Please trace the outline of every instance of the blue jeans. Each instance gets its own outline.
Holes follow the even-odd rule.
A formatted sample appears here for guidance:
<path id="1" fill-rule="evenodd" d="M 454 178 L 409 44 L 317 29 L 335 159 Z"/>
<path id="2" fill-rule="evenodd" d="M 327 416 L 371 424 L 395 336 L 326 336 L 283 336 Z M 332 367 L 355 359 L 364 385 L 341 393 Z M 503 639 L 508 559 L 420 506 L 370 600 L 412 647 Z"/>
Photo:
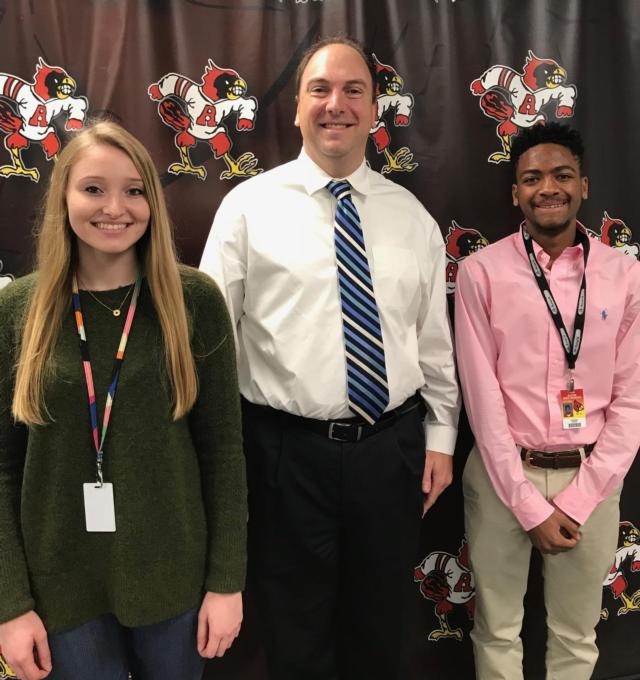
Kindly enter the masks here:
<path id="1" fill-rule="evenodd" d="M 156 624 L 131 628 L 122 626 L 113 615 L 107 614 L 71 630 L 48 636 L 52 657 L 52 671 L 47 680 L 126 680 L 130 671 L 134 680 L 201 680 L 204 670 L 205 660 L 198 654 L 196 639 L 198 607 L 179 616 Z"/>

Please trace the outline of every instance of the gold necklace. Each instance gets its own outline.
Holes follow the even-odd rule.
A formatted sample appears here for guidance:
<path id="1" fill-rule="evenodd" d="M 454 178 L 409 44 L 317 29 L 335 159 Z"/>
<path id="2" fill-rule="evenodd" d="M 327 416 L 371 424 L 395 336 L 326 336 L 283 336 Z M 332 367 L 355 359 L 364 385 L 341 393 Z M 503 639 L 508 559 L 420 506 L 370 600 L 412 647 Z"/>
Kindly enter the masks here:
<path id="1" fill-rule="evenodd" d="M 128 287 L 128 288 L 124 298 L 118 307 L 114 308 L 110 307 L 104 303 L 93 294 L 89 289 L 85 291 L 99 304 L 111 312 L 114 317 L 119 317 L 121 314 L 121 309 L 126 301 L 134 286 L 135 282 Z"/>

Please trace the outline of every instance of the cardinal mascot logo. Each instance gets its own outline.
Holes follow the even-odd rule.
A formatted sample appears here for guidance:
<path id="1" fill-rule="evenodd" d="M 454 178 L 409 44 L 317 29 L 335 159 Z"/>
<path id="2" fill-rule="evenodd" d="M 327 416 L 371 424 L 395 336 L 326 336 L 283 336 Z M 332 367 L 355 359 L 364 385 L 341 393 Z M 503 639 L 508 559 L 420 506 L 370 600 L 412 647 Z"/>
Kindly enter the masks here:
<path id="1" fill-rule="evenodd" d="M 0 176 L 7 178 L 11 176 L 25 177 L 35 182 L 40 181 L 39 169 L 26 167 L 22 158 L 22 150 L 29 148 L 32 142 L 40 144 L 48 161 L 55 158 L 62 144 L 51 121 L 62 114 L 66 114 L 66 130 L 78 129 L 83 126 L 88 105 L 86 97 L 75 97 L 76 82 L 62 67 L 49 66 L 40 57 L 33 78 L 33 82 L 29 83 L 16 76 L 0 72 L 0 130 L 4 135 L 4 145 L 10 155 L 11 164 L 0 166 Z"/>
<path id="2" fill-rule="evenodd" d="M 462 630 L 452 626 L 448 618 L 456 607 L 462 606 L 466 612 L 467 618 L 473 620 L 475 608 L 475 588 L 473 575 L 469 567 L 468 548 L 464 538 L 456 556 L 446 552 L 436 551 L 429 554 L 414 570 L 414 581 L 419 584 L 420 592 L 424 598 L 435 602 L 434 611 L 440 626 L 430 632 L 428 637 L 429 641 L 437 641 L 444 638 L 451 638 L 461 642 L 463 635 Z"/>
<path id="3" fill-rule="evenodd" d="M 459 265 L 465 257 L 489 245 L 489 241 L 478 231 L 474 229 L 467 229 L 459 226 L 455 220 L 452 220 L 445 241 L 447 262 L 446 271 L 446 284 L 447 294 L 454 294 L 456 285 L 457 274 Z"/>
<path id="4" fill-rule="evenodd" d="M 627 226 L 623 220 L 610 217 L 606 210 L 603 215 L 599 233 L 595 231 L 587 230 L 591 236 L 599 240 L 604 244 L 614 248 L 620 249 L 623 253 L 637 260 L 640 260 L 640 247 L 638 243 L 632 242 L 633 234 L 632 230 Z"/>
<path id="5" fill-rule="evenodd" d="M 407 146 L 399 148 L 395 153 L 391 151 L 391 134 L 389 130 L 390 126 L 405 127 L 410 124 L 414 101 L 412 95 L 408 93 L 403 93 L 404 82 L 402 78 L 393 67 L 382 63 L 373 55 L 376 73 L 375 84 L 377 108 L 377 120 L 370 132 L 370 136 L 376 148 L 378 154 L 384 154 L 385 162 L 381 170 L 382 174 L 388 174 L 392 172 L 411 172 L 418 166 L 418 162 L 413 162 L 413 154 Z"/>
<path id="6" fill-rule="evenodd" d="M 480 97 L 480 107 L 484 115 L 497 121 L 497 135 L 501 142 L 502 149 L 491 154 L 488 159 L 492 164 L 510 160 L 511 140 L 520 130 L 547 121 L 547 112 L 555 106 L 555 117 L 560 118 L 573 117 L 578 89 L 573 85 L 566 85 L 567 71 L 552 59 L 541 59 L 529 50 L 522 74 L 504 65 L 495 65 L 486 70 L 482 76 L 472 82 L 470 88 L 473 95 Z"/>
<path id="7" fill-rule="evenodd" d="M 220 173 L 220 179 L 244 178 L 256 175 L 263 171 L 258 167 L 258 160 L 252 152 L 246 152 L 235 158 L 231 155 L 232 141 L 229 133 L 230 123 L 235 117 L 235 128 L 239 133 L 254 130 L 258 102 L 254 96 L 247 97 L 247 83 L 235 70 L 219 68 L 210 58 L 199 84 L 182 75 L 174 73 L 165 74 L 157 83 L 150 84 L 148 94 L 151 99 L 159 102 L 158 112 L 162 121 L 176 132 L 175 143 L 180 155 L 180 161 L 169 165 L 168 172 L 175 174 L 191 174 L 204 181 L 208 173 L 203 166 L 193 164 L 188 151 L 200 142 L 207 142 L 216 160 L 222 158 L 227 168 Z"/>
<path id="8" fill-rule="evenodd" d="M 619 616 L 632 612 L 640 612 L 640 587 L 631 594 L 627 592 L 630 587 L 630 581 L 634 572 L 640 572 L 640 530 L 630 522 L 622 521 L 619 525 L 619 533 L 618 548 L 615 554 L 614 561 L 609 573 L 602 584 L 620 604 L 617 614 Z M 601 612 L 601 618 L 605 620 L 610 616 L 607 608 L 603 608 Z"/>

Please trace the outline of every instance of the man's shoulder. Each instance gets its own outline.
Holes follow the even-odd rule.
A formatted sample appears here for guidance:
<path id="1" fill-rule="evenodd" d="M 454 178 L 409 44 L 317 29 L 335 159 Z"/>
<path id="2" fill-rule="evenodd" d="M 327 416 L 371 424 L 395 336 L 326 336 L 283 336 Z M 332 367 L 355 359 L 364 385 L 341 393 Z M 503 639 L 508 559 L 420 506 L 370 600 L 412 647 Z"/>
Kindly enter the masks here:
<path id="1" fill-rule="evenodd" d="M 640 262 L 635 257 L 631 256 L 622 249 L 604 244 L 596 239 L 592 239 L 587 272 L 589 276 L 594 276 L 605 285 L 614 287 L 618 295 L 630 296 L 629 299 L 635 300 L 634 305 L 640 304 Z"/>
<path id="2" fill-rule="evenodd" d="M 424 204 L 408 189 L 402 185 L 385 177 L 380 173 L 368 167 L 367 171 L 369 187 L 369 195 L 373 202 L 382 201 L 387 202 L 394 206 L 394 210 L 402 210 L 405 215 L 410 215 L 425 222 L 430 222 L 435 229 L 437 226 L 437 222 L 429 212 Z"/>
<path id="3" fill-rule="evenodd" d="M 508 235 L 466 256 L 460 264 L 461 267 L 467 268 L 474 265 L 484 268 L 494 268 L 496 263 L 500 263 L 502 267 L 509 262 L 509 257 L 513 255 L 516 251 L 516 238 L 519 234 L 516 232 Z"/>
<path id="4" fill-rule="evenodd" d="M 396 195 L 410 202 L 414 202 L 421 207 L 424 207 L 417 197 L 408 189 L 402 185 L 386 177 L 379 172 L 367 166 L 367 175 L 369 184 L 372 194 L 377 195 Z"/>
<path id="5" fill-rule="evenodd" d="M 599 261 L 621 269 L 635 272 L 636 269 L 640 274 L 640 262 L 635 258 L 626 253 L 623 249 L 604 244 L 598 238 L 590 238 L 590 256 Z"/>
<path id="6" fill-rule="evenodd" d="M 216 212 L 213 231 L 215 240 L 236 242 L 240 235 L 247 229 L 249 224 L 261 225 L 267 220 L 273 219 L 289 206 L 293 195 L 305 192 L 295 160 L 277 166 L 270 170 L 248 179 L 232 189 L 222 200 Z"/>
<path id="7" fill-rule="evenodd" d="M 229 191 L 226 198 L 230 200 L 238 199 L 242 199 L 248 195 L 263 194 L 278 187 L 282 187 L 289 186 L 296 183 L 296 171 L 297 159 L 281 164 L 267 171 L 245 180 L 240 184 Z"/>

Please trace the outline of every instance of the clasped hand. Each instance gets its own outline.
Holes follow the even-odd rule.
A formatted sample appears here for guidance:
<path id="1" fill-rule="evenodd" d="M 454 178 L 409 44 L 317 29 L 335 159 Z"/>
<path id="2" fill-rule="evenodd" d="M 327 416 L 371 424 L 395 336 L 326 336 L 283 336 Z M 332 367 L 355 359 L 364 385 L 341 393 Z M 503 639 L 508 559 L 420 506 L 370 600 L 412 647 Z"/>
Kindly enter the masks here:
<path id="1" fill-rule="evenodd" d="M 527 532 L 532 543 L 541 553 L 554 555 L 562 552 L 566 552 L 574 548 L 580 540 L 579 525 L 557 507 L 554 507 L 553 513 L 539 525 L 535 527 Z"/>

